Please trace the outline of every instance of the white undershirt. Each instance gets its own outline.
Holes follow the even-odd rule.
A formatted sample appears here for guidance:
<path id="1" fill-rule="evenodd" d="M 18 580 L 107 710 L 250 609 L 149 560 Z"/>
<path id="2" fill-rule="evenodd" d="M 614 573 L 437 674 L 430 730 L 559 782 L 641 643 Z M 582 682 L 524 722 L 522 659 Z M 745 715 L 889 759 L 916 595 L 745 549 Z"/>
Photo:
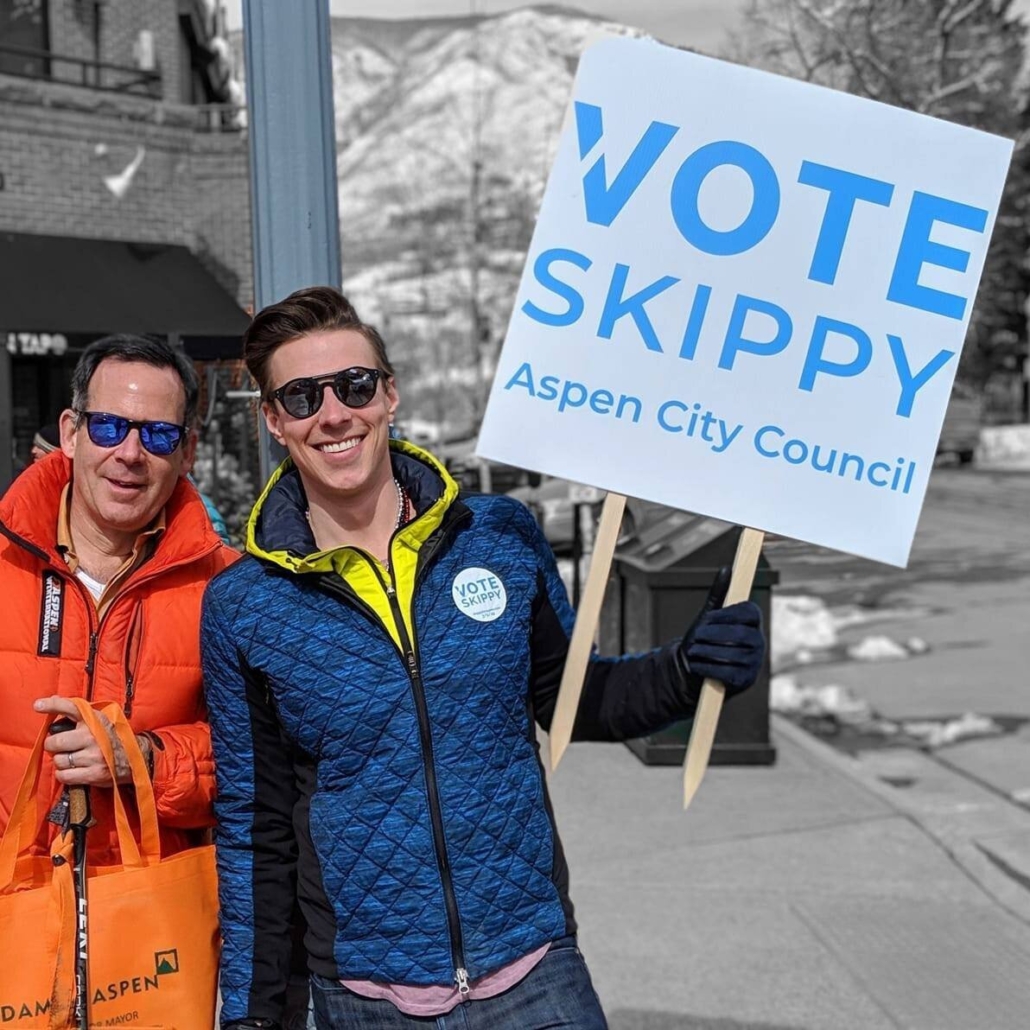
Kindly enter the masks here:
<path id="1" fill-rule="evenodd" d="M 82 582 L 93 597 L 94 601 L 98 602 L 104 591 L 106 584 L 99 581 L 90 576 L 80 565 L 75 572 L 75 576 Z"/>

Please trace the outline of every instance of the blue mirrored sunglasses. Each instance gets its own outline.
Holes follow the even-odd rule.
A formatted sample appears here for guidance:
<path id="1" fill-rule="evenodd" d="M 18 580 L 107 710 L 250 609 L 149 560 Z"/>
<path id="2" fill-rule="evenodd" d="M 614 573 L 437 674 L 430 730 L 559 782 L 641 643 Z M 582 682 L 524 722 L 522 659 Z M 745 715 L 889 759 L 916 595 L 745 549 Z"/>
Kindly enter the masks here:
<path id="1" fill-rule="evenodd" d="M 102 412 L 76 411 L 77 416 L 85 420 L 90 441 L 99 447 L 112 448 L 122 443 L 133 428 L 137 430 L 143 447 L 152 454 L 158 456 L 168 456 L 178 448 L 187 434 L 187 426 L 161 421 L 137 421 Z"/>

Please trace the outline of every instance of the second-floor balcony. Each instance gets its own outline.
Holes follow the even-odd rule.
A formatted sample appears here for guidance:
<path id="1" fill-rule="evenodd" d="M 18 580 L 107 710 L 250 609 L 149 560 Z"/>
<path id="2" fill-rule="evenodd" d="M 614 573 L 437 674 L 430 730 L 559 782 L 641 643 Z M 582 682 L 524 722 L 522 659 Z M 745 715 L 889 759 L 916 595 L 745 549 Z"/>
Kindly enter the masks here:
<path id="1" fill-rule="evenodd" d="M 48 80 L 97 90 L 160 98 L 162 94 L 162 76 L 160 71 L 109 63 L 87 58 L 65 55 L 48 50 L 0 42 L 0 73 L 27 78 Z"/>
<path id="2" fill-rule="evenodd" d="M 130 117 L 188 126 L 199 132 L 238 132 L 246 127 L 246 110 L 240 103 L 196 103 L 168 102 L 164 97 L 164 84 L 160 71 L 110 63 L 0 42 L 0 77 L 11 76 L 43 85 L 49 84 L 62 88 L 61 105 L 85 109 L 94 109 L 85 100 L 86 96 L 98 93 L 136 98 Z M 32 88 L 27 95 L 21 90 L 16 98 L 6 91 L 0 91 L 8 100 L 15 99 L 23 103 L 40 103 L 39 89 Z M 74 102 L 74 93 L 80 87 L 91 92 L 82 96 L 82 104 Z M 152 104 L 139 106 L 138 100 L 150 100 Z M 47 102 L 55 103 L 52 96 Z"/>

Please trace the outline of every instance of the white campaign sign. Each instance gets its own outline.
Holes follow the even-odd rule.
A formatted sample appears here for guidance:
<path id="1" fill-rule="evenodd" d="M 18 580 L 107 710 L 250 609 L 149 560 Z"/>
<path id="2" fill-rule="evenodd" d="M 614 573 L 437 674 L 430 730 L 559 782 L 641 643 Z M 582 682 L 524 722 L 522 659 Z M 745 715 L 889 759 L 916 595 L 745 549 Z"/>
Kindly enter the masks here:
<path id="1" fill-rule="evenodd" d="M 643 41 L 610 39 L 584 53 L 481 431 L 477 453 L 488 458 L 900 565 L 907 560 L 1012 150 L 1011 141 L 852 96 Z"/>

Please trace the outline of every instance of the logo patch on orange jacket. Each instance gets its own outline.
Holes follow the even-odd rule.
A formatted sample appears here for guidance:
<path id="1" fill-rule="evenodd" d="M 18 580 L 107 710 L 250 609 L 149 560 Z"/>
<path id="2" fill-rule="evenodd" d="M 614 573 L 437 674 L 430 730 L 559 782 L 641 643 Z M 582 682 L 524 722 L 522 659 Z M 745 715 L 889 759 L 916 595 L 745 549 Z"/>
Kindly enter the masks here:
<path id="1" fill-rule="evenodd" d="M 61 645 L 64 608 L 64 581 L 60 575 L 50 570 L 44 570 L 43 576 L 38 647 L 38 657 L 60 657 Z"/>

